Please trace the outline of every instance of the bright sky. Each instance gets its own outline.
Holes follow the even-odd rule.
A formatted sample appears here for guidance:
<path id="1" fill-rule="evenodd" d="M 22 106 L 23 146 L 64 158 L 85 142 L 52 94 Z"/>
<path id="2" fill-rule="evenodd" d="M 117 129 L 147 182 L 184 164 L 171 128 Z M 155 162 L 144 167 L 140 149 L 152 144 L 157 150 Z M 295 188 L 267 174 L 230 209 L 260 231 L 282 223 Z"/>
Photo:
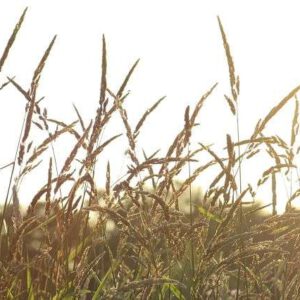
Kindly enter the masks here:
<path id="1" fill-rule="evenodd" d="M 166 99 L 148 121 L 141 133 L 139 143 L 149 154 L 159 148 L 165 149 L 176 133 L 183 125 L 183 116 L 186 105 L 193 106 L 202 94 L 208 90 L 215 82 L 219 83 L 217 90 L 207 102 L 199 118 L 201 125 L 193 140 L 225 145 L 225 133 L 235 134 L 235 123 L 222 95 L 229 92 L 228 70 L 217 19 L 218 14 L 224 26 L 241 82 L 240 112 L 241 124 L 241 137 L 246 138 L 251 134 L 258 119 L 262 117 L 291 90 L 300 83 L 300 22 L 298 1 L 187 1 L 144 1 L 138 0 L 80 1 L 0 0 L 0 53 L 24 8 L 29 7 L 25 21 L 0 77 L 1 84 L 7 76 L 15 76 L 16 81 L 27 89 L 34 69 L 53 36 L 58 35 L 56 43 L 42 77 L 39 96 L 46 96 L 45 102 L 50 116 L 68 123 L 76 119 L 71 103 L 76 105 L 87 123 L 95 114 L 99 93 L 101 45 L 101 35 L 106 35 L 108 55 L 108 84 L 111 90 L 115 91 L 136 59 L 141 58 L 138 68 L 129 85 L 131 95 L 126 105 L 131 124 L 136 124 L 141 114 L 159 98 L 166 95 Z M 12 161 L 24 110 L 24 101 L 11 86 L 0 93 L 1 108 L 0 113 L 1 143 L 0 167 Z M 112 160 L 113 174 L 116 179 L 123 174 L 126 166 L 124 158 L 124 139 L 112 147 L 103 156 L 104 166 L 108 158 Z M 286 136 L 290 133 L 291 105 L 271 125 L 268 133 Z M 30 195 L 38 190 L 44 182 L 38 172 L 27 183 L 26 195 Z M 0 196 L 4 199 L 9 173 L 9 169 L 0 171 Z M 254 174 L 261 164 L 257 163 L 245 171 L 245 178 Z M 57 151 L 71 151 L 73 143 L 61 145 Z M 122 127 L 117 121 L 113 128 L 115 133 L 124 132 Z M 23 197 L 22 202 L 26 204 L 30 201 L 30 196 Z M 269 191 L 261 197 L 271 197 Z M 262 167 L 258 174 L 269 166 Z M 108 136 L 113 131 L 106 131 Z"/>

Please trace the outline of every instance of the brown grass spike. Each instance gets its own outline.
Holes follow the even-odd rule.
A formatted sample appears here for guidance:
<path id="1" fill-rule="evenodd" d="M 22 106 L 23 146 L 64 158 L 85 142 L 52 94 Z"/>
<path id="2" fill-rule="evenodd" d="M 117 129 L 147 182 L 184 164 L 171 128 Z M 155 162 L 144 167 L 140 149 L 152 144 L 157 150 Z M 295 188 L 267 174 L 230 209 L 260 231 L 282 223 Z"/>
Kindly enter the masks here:
<path id="1" fill-rule="evenodd" d="M 2 55 L 0 61 L 0 71 L 1 73 L 4 64 L 8 56 L 10 50 L 13 44 L 20 29 L 23 22 L 28 8 L 25 8 L 18 22 L 15 27 L 13 32 L 9 39 Z"/>

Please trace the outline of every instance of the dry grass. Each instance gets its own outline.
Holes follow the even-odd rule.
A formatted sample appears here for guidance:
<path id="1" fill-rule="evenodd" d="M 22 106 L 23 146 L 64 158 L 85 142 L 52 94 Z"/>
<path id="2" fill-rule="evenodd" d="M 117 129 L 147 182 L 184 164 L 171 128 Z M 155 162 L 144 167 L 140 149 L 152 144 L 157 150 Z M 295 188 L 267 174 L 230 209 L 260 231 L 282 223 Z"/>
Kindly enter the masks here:
<path id="1" fill-rule="evenodd" d="M 239 81 L 224 28 L 218 19 L 228 65 L 231 96 L 224 96 L 236 121 L 237 140 L 227 134 L 225 152 L 197 141 L 197 147 L 192 143 L 193 131 L 202 108 L 216 88 L 216 83 L 202 95 L 194 108 L 188 106 L 183 115 L 183 128 L 175 137 L 164 155 L 158 156 L 158 151 L 148 156 L 144 150 L 141 156 L 136 145 L 139 136 L 148 117 L 161 103 L 162 97 L 143 114 L 135 126 L 131 125 L 125 105 L 127 97 L 126 88 L 139 61 L 133 65 L 117 92 L 109 90 L 106 77 L 107 65 L 106 40 L 102 38 L 102 73 L 100 87 L 99 106 L 93 119 L 88 123 L 82 118 L 78 109 L 74 106 L 78 120 L 69 125 L 60 120 L 48 117 L 47 110 L 37 98 L 38 85 L 48 57 L 55 42 L 54 37 L 36 68 L 29 89 L 21 87 L 14 78 L 10 78 L 1 88 L 11 85 L 24 96 L 26 111 L 14 162 L 5 166 L 11 168 L 10 182 L 1 215 L 0 224 L 0 299 L 299 299 L 300 279 L 298 274 L 300 257 L 300 213 L 293 209 L 293 202 L 300 194 L 300 189 L 292 185 L 292 177 L 298 169 L 295 159 L 299 152 L 297 141 L 299 130 L 299 104 L 296 96 L 300 87 L 296 87 L 258 123 L 251 137 L 240 141 L 239 132 Z M 128 143 L 127 151 L 131 160 L 126 175 L 116 183 L 112 183 L 109 161 L 105 172 L 106 184 L 103 190 L 98 189 L 95 179 L 96 165 L 104 149 L 112 146 L 119 133 L 101 143 L 99 138 L 113 115 L 120 115 Z M 21 215 L 18 194 L 23 178 L 40 165 L 40 160 L 49 158 L 47 182 L 37 190 L 25 215 Z M 295 110 L 291 124 L 291 138 L 288 143 L 278 136 L 264 136 L 264 129 L 283 107 L 295 98 Z M 267 153 L 275 164 L 266 167 L 255 188 L 242 181 L 242 162 L 262 153 Z M 277 216 L 277 180 L 279 175 L 284 176 L 291 184 L 286 213 Z M 58 167 L 53 142 L 69 134 L 74 138 L 74 146 L 62 165 Z M 193 193 L 193 182 L 211 167 L 217 171 L 208 188 L 201 197 Z M 272 202 L 264 206 L 246 201 L 250 197 L 255 197 L 256 188 L 269 182 Z M 26 14 L 26 9 L 17 24 L 0 59 L 1 72 Z M 45 137 L 39 145 L 32 141 L 32 125 L 43 130 Z M 272 216 L 261 215 L 261 210 L 270 204 L 273 208 Z M 178 182 L 177 175 L 188 168 L 189 174 L 185 180 Z M 208 152 L 210 161 L 198 161 L 198 153 Z M 97 218 L 93 225 L 90 221 L 92 211 Z M 188 210 L 184 205 L 188 199 Z M 16 175 L 17 164 L 20 170 Z"/>

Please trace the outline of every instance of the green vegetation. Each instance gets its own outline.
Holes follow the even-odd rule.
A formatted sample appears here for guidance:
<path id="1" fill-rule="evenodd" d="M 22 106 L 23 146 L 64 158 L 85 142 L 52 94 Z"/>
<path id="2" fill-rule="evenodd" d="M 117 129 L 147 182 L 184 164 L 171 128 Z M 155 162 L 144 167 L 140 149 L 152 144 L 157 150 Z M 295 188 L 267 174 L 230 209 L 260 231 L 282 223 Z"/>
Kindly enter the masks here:
<path id="1" fill-rule="evenodd" d="M 259 121 L 252 135 L 248 139 L 239 140 L 239 83 L 229 45 L 220 19 L 218 19 L 229 69 L 230 83 L 230 95 L 225 97 L 236 123 L 237 141 L 227 134 L 225 151 L 217 152 L 213 146 L 204 145 L 200 140 L 195 147 L 190 141 L 201 109 L 218 85 L 212 85 L 194 107 L 187 107 L 183 115 L 183 126 L 163 156 L 158 151 L 150 155 L 138 152 L 137 140 L 148 117 L 160 104 L 161 98 L 143 114 L 135 127 L 130 123 L 125 105 L 129 95 L 126 90 L 138 61 L 133 66 L 117 91 L 109 90 L 106 78 L 107 68 L 106 42 L 104 36 L 102 42 L 102 70 L 99 103 L 95 117 L 88 125 L 75 107 L 78 121 L 70 124 L 49 117 L 45 108 L 37 96 L 38 88 L 47 59 L 55 43 L 55 36 L 35 69 L 29 89 L 22 87 L 14 78 L 7 78 L 1 89 L 11 85 L 24 96 L 26 111 L 14 162 L 5 168 L 11 168 L 10 182 L 0 217 L 0 294 L 2 299 L 299 299 L 300 283 L 299 273 L 300 249 L 300 213 L 293 209 L 293 202 L 299 195 L 300 189 L 291 194 L 284 215 L 277 215 L 277 202 L 276 183 L 279 176 L 284 176 L 289 180 L 294 172 L 298 177 L 295 159 L 299 151 L 297 147 L 299 105 L 296 95 L 300 88 L 296 87 L 269 112 L 265 118 Z M 112 147 L 119 134 L 103 141 L 100 137 L 113 115 L 119 115 L 124 125 L 124 131 L 128 141 L 127 152 L 131 160 L 126 175 L 116 183 L 111 183 L 110 164 L 107 164 L 105 189 L 99 190 L 95 181 L 96 166 L 104 149 Z M 49 158 L 48 179 L 42 187 L 37 187 L 37 191 L 25 213 L 21 213 L 18 197 L 18 192 L 24 178 L 44 160 Z M 278 136 L 266 136 L 263 131 L 268 124 L 285 105 L 291 101 L 295 101 L 295 112 L 291 122 L 291 138 L 288 143 Z M 274 165 L 268 166 L 255 187 L 242 184 L 242 163 L 263 152 L 270 156 Z M 266 205 L 246 200 L 255 198 L 256 188 L 270 182 L 271 188 L 273 214 L 268 216 L 261 213 Z M 57 164 L 54 141 L 70 135 L 74 138 L 73 150 L 65 155 L 65 163 L 61 166 Z M 196 179 L 212 167 L 217 171 L 208 189 L 198 194 L 194 192 Z M 0 60 L 1 73 L 25 17 L 26 9 L 16 26 Z M 34 125 L 44 131 L 44 140 L 39 145 L 32 141 Z M 185 180 L 178 182 L 178 176 L 184 169 L 190 172 Z M 207 152 L 209 161 L 197 160 L 198 155 Z"/>

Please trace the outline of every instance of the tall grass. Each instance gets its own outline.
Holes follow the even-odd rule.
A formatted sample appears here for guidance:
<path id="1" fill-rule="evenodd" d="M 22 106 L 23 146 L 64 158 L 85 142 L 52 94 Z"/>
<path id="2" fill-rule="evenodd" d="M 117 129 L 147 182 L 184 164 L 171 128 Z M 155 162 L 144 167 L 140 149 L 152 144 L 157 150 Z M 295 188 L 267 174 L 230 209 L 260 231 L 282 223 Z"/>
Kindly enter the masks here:
<path id="1" fill-rule="evenodd" d="M 106 75 L 108 68 L 106 39 L 102 38 L 102 63 L 99 102 L 97 110 L 91 121 L 83 119 L 78 109 L 74 107 L 78 120 L 70 124 L 51 118 L 37 95 L 40 80 L 55 41 L 54 37 L 36 67 L 29 87 L 22 87 L 15 78 L 8 78 L 1 89 L 9 85 L 24 96 L 25 114 L 14 162 L 4 167 L 12 169 L 0 221 L 0 293 L 2 299 L 299 299 L 300 283 L 298 272 L 300 257 L 300 214 L 293 206 L 293 202 L 300 194 L 300 189 L 293 185 L 294 175 L 299 181 L 298 168 L 295 159 L 299 152 L 297 141 L 299 133 L 299 105 L 296 97 L 300 86 L 289 92 L 263 119 L 259 120 L 251 136 L 245 139 L 240 138 L 239 92 L 240 86 L 229 44 L 220 18 L 218 18 L 221 35 L 229 70 L 230 95 L 224 96 L 236 121 L 236 137 L 226 136 L 225 152 L 201 141 L 193 142 L 193 132 L 202 108 L 218 87 L 216 82 L 204 92 L 194 107 L 187 106 L 182 118 L 183 127 L 174 138 L 165 154 L 140 152 L 137 141 L 149 116 L 158 108 L 162 98 L 146 111 L 135 125 L 131 123 L 125 104 L 129 96 L 127 88 L 138 65 L 138 60 L 132 67 L 117 91 L 110 90 Z M 114 115 L 121 119 L 128 144 L 126 151 L 130 159 L 126 175 L 112 184 L 109 161 L 105 173 L 106 183 L 104 188 L 98 188 L 95 178 L 102 152 L 114 145 L 114 141 L 120 137 L 119 132 L 103 141 L 100 137 Z M 19 191 L 25 177 L 40 165 L 41 160 L 49 160 L 46 183 L 37 189 L 26 212 L 22 215 L 19 200 Z M 267 136 L 264 131 L 269 122 L 291 101 L 295 101 L 295 110 L 291 123 L 291 138 L 289 142 L 278 136 Z M 249 185 L 242 176 L 243 162 L 266 152 L 273 162 L 257 180 L 257 186 Z M 290 191 L 285 214 L 277 215 L 277 194 L 276 183 L 279 176 L 290 182 Z M 73 137 L 74 145 L 70 153 L 65 153 L 65 162 L 58 166 L 53 142 L 68 135 Z M 207 190 L 201 195 L 194 193 L 196 179 L 212 168 L 217 171 Z M 26 9 L 17 24 L 0 59 L 1 73 L 25 17 Z M 246 200 L 255 197 L 256 190 L 263 185 L 269 185 L 272 202 L 266 205 Z M 44 132 L 44 140 L 38 144 L 33 138 L 34 125 Z M 262 209 L 272 205 L 273 215 L 262 215 Z M 178 175 L 187 169 L 189 175 L 182 181 L 178 181 Z M 204 152 L 210 155 L 207 161 L 199 160 L 199 155 Z M 96 220 L 91 222 L 92 213 Z"/>

